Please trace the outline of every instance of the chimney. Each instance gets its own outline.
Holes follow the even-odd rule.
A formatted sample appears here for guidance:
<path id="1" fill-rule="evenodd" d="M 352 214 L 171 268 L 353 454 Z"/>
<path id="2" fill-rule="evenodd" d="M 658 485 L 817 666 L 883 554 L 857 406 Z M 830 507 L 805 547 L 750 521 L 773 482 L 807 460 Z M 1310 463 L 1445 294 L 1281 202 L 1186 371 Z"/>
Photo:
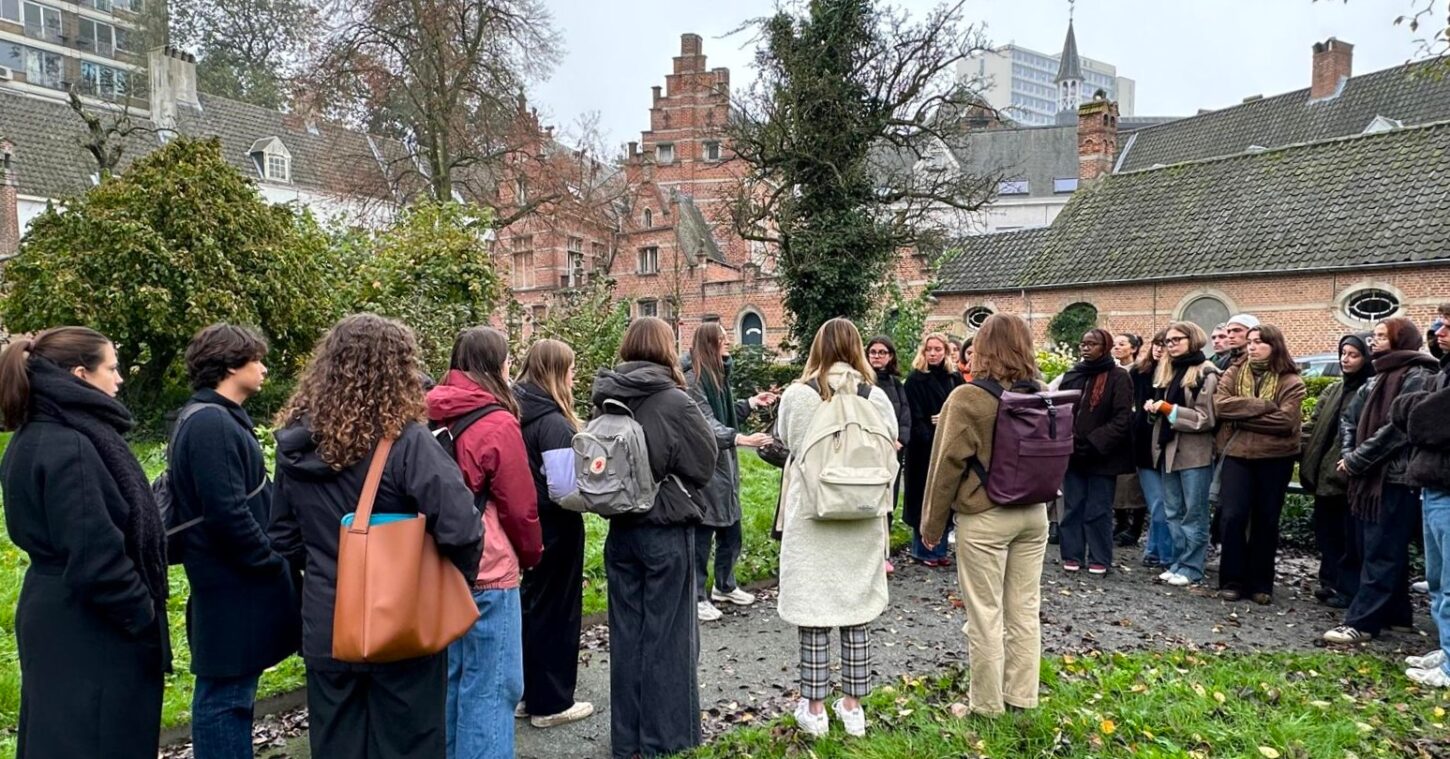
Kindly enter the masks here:
<path id="1" fill-rule="evenodd" d="M 656 85 L 651 87 L 652 95 L 652 104 L 658 103 L 662 96 L 660 91 L 662 90 L 661 86 Z"/>
<path id="2" fill-rule="evenodd" d="M 1332 37 L 1322 43 L 1314 43 L 1313 48 L 1310 99 L 1315 100 L 1331 98 L 1338 95 L 1344 82 L 1352 75 L 1353 45 Z"/>
<path id="3" fill-rule="evenodd" d="M 702 51 L 702 39 L 700 35 L 691 33 L 681 34 L 681 54 L 674 58 L 674 74 L 693 73 L 705 73 L 706 58 Z"/>
<path id="4" fill-rule="evenodd" d="M 1078 107 L 1078 130 L 1079 186 L 1085 186 L 1111 173 L 1117 153 L 1118 115 L 1118 104 L 1108 100 L 1104 91 L 1098 90 L 1091 100 Z"/>
<path id="5" fill-rule="evenodd" d="M 178 109 L 183 106 L 200 111 L 196 82 L 196 61 L 194 56 L 168 45 L 151 50 L 148 56 L 148 63 L 150 87 L 150 110 L 152 122 L 160 129 L 176 129 Z"/>
<path id="6" fill-rule="evenodd" d="M 18 252 L 20 238 L 18 208 L 18 178 L 14 165 L 14 145 L 7 140 L 0 140 L 0 260 Z"/>
<path id="7" fill-rule="evenodd" d="M 634 141 L 627 142 L 627 157 L 632 159 L 638 156 L 638 142 Z"/>

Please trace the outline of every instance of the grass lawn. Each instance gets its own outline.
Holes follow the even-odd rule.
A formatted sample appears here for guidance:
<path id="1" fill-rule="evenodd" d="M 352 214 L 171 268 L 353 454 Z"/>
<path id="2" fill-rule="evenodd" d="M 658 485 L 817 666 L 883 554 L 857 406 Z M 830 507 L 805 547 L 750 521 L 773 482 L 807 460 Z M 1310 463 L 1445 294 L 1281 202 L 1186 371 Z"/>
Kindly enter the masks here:
<path id="1" fill-rule="evenodd" d="M 1339 759 L 1349 757 L 1450 757 L 1450 731 L 1446 727 L 1447 693 L 1417 687 L 1404 678 L 1398 661 L 1373 656 L 1335 653 L 1259 654 L 1211 654 L 1176 651 L 1052 658 L 1044 663 L 1042 703 L 1037 710 L 1010 713 L 995 720 L 963 714 L 967 696 L 967 675 L 959 669 L 940 676 L 906 679 L 877 690 L 867 701 L 868 732 L 865 738 L 848 738 L 833 718 L 831 735 L 812 743 L 804 739 L 789 716 L 764 726 L 734 731 L 688 756 L 700 759 L 795 757 L 829 758 L 948 757 L 1054 757 L 1065 759 L 1108 757 L 1247 757 L 1253 759 Z"/>

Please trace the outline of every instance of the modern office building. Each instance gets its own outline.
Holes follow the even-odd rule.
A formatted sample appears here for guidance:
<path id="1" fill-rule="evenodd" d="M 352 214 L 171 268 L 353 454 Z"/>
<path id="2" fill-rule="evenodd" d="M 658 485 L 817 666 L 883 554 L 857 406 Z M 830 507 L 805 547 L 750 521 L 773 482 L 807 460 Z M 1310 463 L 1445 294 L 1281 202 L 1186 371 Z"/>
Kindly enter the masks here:
<path id="1" fill-rule="evenodd" d="M 1016 45 L 1007 45 L 958 63 L 958 79 L 966 83 L 975 83 L 982 87 L 985 100 L 1005 117 L 1023 126 L 1056 125 L 1059 111 L 1067 114 L 1066 124 L 1076 124 L 1078 103 L 1089 100 L 1098 89 L 1104 90 L 1108 99 L 1118 102 L 1121 116 L 1134 116 L 1135 81 L 1118 75 L 1114 65 L 1078 55 L 1073 25 L 1070 21 L 1063 50 L 1056 55 L 1043 53 Z M 1065 89 L 1071 89 L 1072 104 L 1064 105 Z M 1070 79 L 1060 82 L 1060 75 L 1068 75 Z"/>

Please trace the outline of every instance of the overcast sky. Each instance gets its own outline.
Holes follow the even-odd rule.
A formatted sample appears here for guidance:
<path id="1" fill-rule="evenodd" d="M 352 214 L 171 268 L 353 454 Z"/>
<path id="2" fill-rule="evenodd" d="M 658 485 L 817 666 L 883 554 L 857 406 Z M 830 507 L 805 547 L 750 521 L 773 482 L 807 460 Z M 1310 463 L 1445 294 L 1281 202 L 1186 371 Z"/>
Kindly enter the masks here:
<path id="1" fill-rule="evenodd" d="M 1191 115 L 1201 108 L 1221 108 L 1255 94 L 1271 95 L 1309 86 L 1312 43 L 1334 36 L 1354 44 L 1353 72 L 1359 74 L 1394 66 L 1416 56 L 1415 35 L 1392 21 L 1411 7 L 1408 0 L 1126 0 L 1078 0 L 1075 26 L 1081 55 L 1115 65 L 1119 75 L 1136 79 L 1137 116 Z M 563 39 L 562 61 L 548 80 L 534 87 L 533 100 L 547 122 L 570 134 L 582 114 L 596 111 L 610 146 L 637 139 L 648 124 L 651 85 L 663 85 L 684 32 L 701 34 L 708 67 L 728 66 L 736 89 L 755 79 L 749 65 L 754 51 L 747 34 L 724 37 L 747 19 L 767 14 L 776 6 L 773 0 L 545 0 Z M 1061 50 L 1068 19 L 1068 0 L 967 0 L 966 17 L 984 23 L 992 45 L 1012 43 L 1053 55 Z M 938 4 L 932 0 L 898 0 L 892 4 L 921 15 Z"/>

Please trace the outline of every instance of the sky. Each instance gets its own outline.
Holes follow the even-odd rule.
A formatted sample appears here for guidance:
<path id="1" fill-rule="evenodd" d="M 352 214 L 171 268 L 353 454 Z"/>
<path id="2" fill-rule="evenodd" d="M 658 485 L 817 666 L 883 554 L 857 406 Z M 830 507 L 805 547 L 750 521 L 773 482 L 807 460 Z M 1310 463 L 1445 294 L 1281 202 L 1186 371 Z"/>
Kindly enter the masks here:
<path id="1" fill-rule="evenodd" d="M 1417 56 L 1416 34 L 1393 21 L 1411 9 L 1412 0 L 1161 0 L 1077 0 L 1074 20 L 1080 55 L 1115 65 L 1119 74 L 1136 80 L 1136 116 L 1181 116 L 1233 105 L 1254 94 L 1272 95 L 1309 86 L 1312 44 L 1333 36 L 1354 45 L 1353 73 L 1381 70 Z M 534 86 L 531 97 L 544 123 L 555 125 L 567 137 L 578 133 L 581 116 L 596 114 L 604 143 L 614 147 L 635 139 L 648 125 L 651 86 L 663 86 L 684 32 L 701 34 L 708 67 L 729 67 L 732 87 L 739 89 L 755 79 L 750 66 L 754 48 L 748 31 L 727 36 L 747 20 L 766 15 L 776 7 L 774 0 L 544 0 L 562 37 L 561 60 L 549 79 Z M 966 0 L 964 17 L 984 24 L 992 46 L 1011 43 L 1053 55 L 1061 50 L 1068 21 L 1068 0 Z M 934 0 L 895 0 L 889 3 L 920 17 L 938 4 Z"/>

